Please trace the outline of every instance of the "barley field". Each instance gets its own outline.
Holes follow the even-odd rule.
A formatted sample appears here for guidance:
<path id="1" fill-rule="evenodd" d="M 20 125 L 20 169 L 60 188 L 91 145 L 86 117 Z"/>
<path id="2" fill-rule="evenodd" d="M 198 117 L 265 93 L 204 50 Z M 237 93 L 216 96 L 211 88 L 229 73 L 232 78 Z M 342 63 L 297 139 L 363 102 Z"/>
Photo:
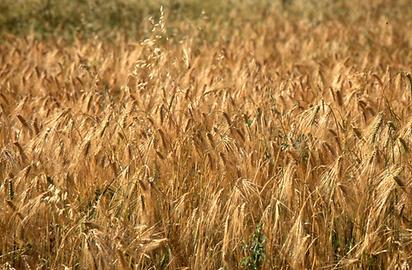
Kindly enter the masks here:
<path id="1" fill-rule="evenodd" d="M 0 16 L 2 22 L 0 48 L 0 264 L 3 269 L 322 269 L 410 269 L 412 262 L 412 28 L 412 10 L 407 1 L 366 0 L 341 2 L 318 1 L 230 2 L 215 7 L 211 1 L 196 5 L 187 0 L 152 4 L 152 10 L 142 8 L 139 29 L 120 29 L 133 24 L 131 20 L 108 26 L 92 18 L 77 30 L 63 27 L 57 9 L 47 8 L 48 17 L 31 17 L 30 26 L 13 23 L 12 17 L 24 9 L 9 10 Z M 134 1 L 118 1 L 124 5 Z"/>

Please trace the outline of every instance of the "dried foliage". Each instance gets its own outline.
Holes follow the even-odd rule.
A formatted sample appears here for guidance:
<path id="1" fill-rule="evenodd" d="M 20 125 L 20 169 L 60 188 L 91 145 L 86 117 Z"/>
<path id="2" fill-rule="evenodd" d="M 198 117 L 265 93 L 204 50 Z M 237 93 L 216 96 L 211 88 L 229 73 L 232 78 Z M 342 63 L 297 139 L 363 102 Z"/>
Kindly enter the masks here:
<path id="1" fill-rule="evenodd" d="M 98 39 L 78 40 L 69 45 L 59 39 L 40 41 L 30 36 L 23 38 L 7 37 L 0 46 L 0 264 L 9 269 L 239 269 L 246 265 L 251 269 L 410 269 L 412 258 L 412 117 L 412 43 L 411 20 L 370 14 L 348 23 L 333 18 L 325 21 L 293 20 L 271 14 L 256 24 L 247 24 L 212 43 L 204 39 L 209 28 L 217 27 L 206 22 L 193 28 L 185 39 L 177 40 L 169 35 L 165 16 L 161 15 L 148 39 L 138 43 L 121 37 L 107 44 Z"/>

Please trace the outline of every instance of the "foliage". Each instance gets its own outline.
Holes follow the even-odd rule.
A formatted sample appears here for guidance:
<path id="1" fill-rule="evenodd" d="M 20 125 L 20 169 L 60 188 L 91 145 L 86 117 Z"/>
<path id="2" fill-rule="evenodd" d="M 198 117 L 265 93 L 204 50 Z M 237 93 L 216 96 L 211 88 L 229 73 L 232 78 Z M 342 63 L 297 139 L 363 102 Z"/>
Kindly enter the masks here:
<path id="1" fill-rule="evenodd" d="M 247 269 L 254 270 L 258 270 L 261 266 L 265 257 L 265 242 L 266 238 L 263 233 L 262 230 L 262 225 L 258 223 L 250 241 L 250 243 L 247 243 L 244 247 L 248 255 L 242 259 L 241 263 L 243 267 Z"/>

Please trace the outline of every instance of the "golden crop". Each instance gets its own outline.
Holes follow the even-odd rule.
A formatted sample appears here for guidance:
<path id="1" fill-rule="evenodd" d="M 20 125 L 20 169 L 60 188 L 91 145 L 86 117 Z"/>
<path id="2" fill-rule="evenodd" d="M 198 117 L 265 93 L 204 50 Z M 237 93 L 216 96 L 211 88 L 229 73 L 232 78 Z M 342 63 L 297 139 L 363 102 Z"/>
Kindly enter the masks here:
<path id="1" fill-rule="evenodd" d="M 347 22 L 331 19 L 324 21 L 290 20 L 277 16 L 266 16 L 257 24 L 247 24 L 210 42 L 204 40 L 208 27 L 216 27 L 206 22 L 183 37 L 170 38 L 163 15 L 147 39 L 139 43 L 120 37 L 110 42 L 93 39 L 78 39 L 70 44 L 58 39 L 40 41 L 33 37 L 6 37 L 0 45 L 0 263 L 6 269 L 338 269 L 410 269 L 412 260 L 412 106 L 412 43 L 411 20 L 393 19 L 381 15 Z"/>

